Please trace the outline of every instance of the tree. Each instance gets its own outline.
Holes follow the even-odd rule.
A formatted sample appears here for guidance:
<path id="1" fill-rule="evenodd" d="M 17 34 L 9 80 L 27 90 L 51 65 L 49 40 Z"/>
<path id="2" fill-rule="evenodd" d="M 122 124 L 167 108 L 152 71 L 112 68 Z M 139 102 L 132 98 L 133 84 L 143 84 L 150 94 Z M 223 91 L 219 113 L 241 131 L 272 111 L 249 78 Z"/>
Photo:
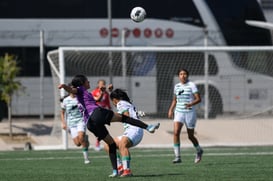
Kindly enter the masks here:
<path id="1" fill-rule="evenodd" d="M 9 131 L 9 136 L 11 137 L 13 136 L 12 129 L 12 103 L 12 95 L 16 92 L 23 87 L 20 82 L 15 80 L 16 76 L 19 74 L 20 70 L 19 66 L 18 68 L 16 57 L 13 55 L 5 54 L 5 56 L 1 57 L 0 58 L 0 100 L 2 100 L 7 104 L 8 110 Z"/>

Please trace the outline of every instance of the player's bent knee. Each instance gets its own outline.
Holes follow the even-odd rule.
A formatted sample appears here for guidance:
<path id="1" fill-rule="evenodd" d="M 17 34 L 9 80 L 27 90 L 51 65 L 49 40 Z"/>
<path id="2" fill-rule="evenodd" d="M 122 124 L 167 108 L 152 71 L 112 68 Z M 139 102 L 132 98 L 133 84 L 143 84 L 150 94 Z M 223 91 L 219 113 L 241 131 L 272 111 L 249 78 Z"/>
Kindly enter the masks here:
<path id="1" fill-rule="evenodd" d="M 80 142 L 78 137 L 74 138 L 73 137 L 73 141 L 75 145 L 79 147 L 80 145 L 81 147 L 81 142 Z"/>
<path id="2" fill-rule="evenodd" d="M 74 143 L 77 147 L 81 146 L 81 143 L 77 142 L 74 142 Z"/>
<path id="3" fill-rule="evenodd" d="M 86 140 L 85 140 L 83 136 L 81 136 L 80 138 L 79 136 L 79 141 L 81 144 L 85 143 Z"/>
<path id="4" fill-rule="evenodd" d="M 121 150 L 126 148 L 126 144 L 122 143 L 119 144 L 119 149 Z"/>

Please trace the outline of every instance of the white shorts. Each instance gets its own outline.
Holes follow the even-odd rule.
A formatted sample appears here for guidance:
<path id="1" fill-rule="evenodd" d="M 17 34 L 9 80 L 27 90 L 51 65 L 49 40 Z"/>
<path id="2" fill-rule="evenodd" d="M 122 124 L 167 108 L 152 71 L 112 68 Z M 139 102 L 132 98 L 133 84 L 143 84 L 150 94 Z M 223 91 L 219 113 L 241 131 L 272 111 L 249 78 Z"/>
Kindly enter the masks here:
<path id="1" fill-rule="evenodd" d="M 138 145 L 141 141 L 143 137 L 143 129 L 137 128 L 139 129 L 133 129 L 127 128 L 123 134 L 123 135 L 118 137 L 118 138 L 120 141 L 122 137 L 125 136 L 131 141 L 132 145 L 133 146 L 134 146 Z"/>
<path id="2" fill-rule="evenodd" d="M 185 124 L 188 129 L 194 129 L 196 125 L 196 113 L 195 111 L 187 112 L 183 113 L 179 112 L 176 111 L 174 115 L 174 122 L 179 122 L 183 124 Z"/>
<path id="3" fill-rule="evenodd" d="M 76 138 L 78 136 L 78 132 L 85 132 L 86 130 L 86 126 L 84 122 L 82 121 L 80 121 L 77 125 L 69 127 L 72 139 Z"/>

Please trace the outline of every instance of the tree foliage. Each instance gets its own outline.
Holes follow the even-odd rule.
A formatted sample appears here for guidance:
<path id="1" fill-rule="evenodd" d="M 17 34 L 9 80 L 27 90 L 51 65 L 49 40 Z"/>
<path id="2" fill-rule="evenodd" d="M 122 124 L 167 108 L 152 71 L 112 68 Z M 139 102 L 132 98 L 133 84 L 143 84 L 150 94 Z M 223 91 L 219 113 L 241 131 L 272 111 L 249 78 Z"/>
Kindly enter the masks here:
<path id="1" fill-rule="evenodd" d="M 20 70 L 19 66 L 18 68 L 16 57 L 13 55 L 5 54 L 5 56 L 0 57 L 0 99 L 3 100 L 9 105 L 11 102 L 12 95 L 22 87 L 20 82 L 15 80 L 16 76 L 19 74 Z"/>
<path id="2" fill-rule="evenodd" d="M 12 112 L 12 105 L 11 107 L 12 99 L 12 95 L 21 88 L 23 88 L 20 82 L 15 80 L 16 76 L 19 74 L 20 70 L 19 66 L 18 68 L 16 57 L 13 55 L 5 54 L 5 56 L 1 57 L 0 58 L 0 100 L 2 100 L 7 103 L 8 111 L 9 130 L 9 134 L 11 138 L 13 136 L 12 129 L 12 118 L 11 120 Z"/>

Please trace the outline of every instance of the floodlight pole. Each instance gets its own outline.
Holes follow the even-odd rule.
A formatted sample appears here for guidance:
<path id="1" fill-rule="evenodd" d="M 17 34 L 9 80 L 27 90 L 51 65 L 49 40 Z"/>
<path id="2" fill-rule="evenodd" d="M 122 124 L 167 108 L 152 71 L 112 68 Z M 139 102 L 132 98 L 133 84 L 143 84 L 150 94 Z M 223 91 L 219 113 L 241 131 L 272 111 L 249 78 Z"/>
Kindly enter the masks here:
<path id="1" fill-rule="evenodd" d="M 107 0 L 108 13 L 109 27 L 109 46 L 112 46 L 112 0 Z M 109 59 L 108 65 L 109 67 L 109 83 L 112 84 L 113 82 L 113 74 L 112 69 L 113 65 L 112 56 L 112 52 L 109 52 L 109 57 L 108 55 Z"/>
<path id="2" fill-rule="evenodd" d="M 44 112 L 43 108 L 44 100 L 44 88 L 43 84 L 44 80 L 44 31 L 42 30 L 40 30 L 40 120 L 44 120 Z"/>

